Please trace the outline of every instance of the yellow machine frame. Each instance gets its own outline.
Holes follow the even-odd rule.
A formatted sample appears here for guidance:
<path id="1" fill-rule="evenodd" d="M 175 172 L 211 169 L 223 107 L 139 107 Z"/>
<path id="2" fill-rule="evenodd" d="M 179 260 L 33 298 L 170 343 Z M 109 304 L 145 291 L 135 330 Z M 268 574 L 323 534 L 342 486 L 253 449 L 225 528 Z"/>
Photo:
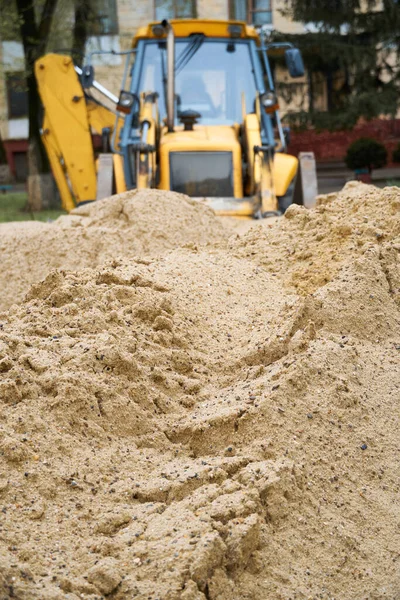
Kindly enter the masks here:
<path id="1" fill-rule="evenodd" d="M 157 102 L 150 89 L 149 93 L 142 93 L 139 102 L 139 122 L 146 127 L 145 151 L 138 149 L 137 171 L 136 182 L 138 189 L 156 186 L 156 170 L 159 170 L 158 189 L 170 190 L 170 152 L 228 151 L 232 153 L 233 167 L 233 187 L 234 199 L 216 198 L 199 199 L 207 202 L 220 214 L 252 216 L 258 211 L 264 214 L 276 212 L 278 208 L 277 196 L 284 196 L 298 169 L 298 158 L 279 152 L 275 153 L 273 161 L 267 160 L 262 152 L 253 152 L 254 148 L 262 147 L 260 131 L 260 101 L 256 102 L 256 113 L 243 114 L 243 122 L 228 126 L 217 126 L 195 125 L 194 130 L 188 131 L 181 125 L 175 126 L 172 132 L 159 119 Z M 97 182 L 98 163 L 95 159 L 92 141 L 92 132 L 101 133 L 105 127 L 112 132 L 116 124 L 119 130 L 124 122 L 121 118 L 116 120 L 115 113 L 86 96 L 70 57 L 49 53 L 35 62 L 35 72 L 39 91 L 45 110 L 43 125 L 43 139 L 64 208 L 69 211 L 79 202 L 92 200 L 98 197 Z M 243 39 L 254 39 L 259 46 L 260 40 L 255 28 L 235 21 L 195 20 L 172 20 L 169 25 L 175 37 L 182 38 L 200 32 L 210 37 L 227 38 L 230 25 L 241 27 L 239 37 Z M 115 152 L 112 157 L 112 174 L 115 188 L 118 194 L 126 190 L 123 157 Z M 140 40 L 160 37 L 155 32 L 155 22 L 140 28 L 132 43 L 135 48 Z M 242 151 L 246 152 L 249 171 L 245 187 L 242 171 Z M 114 139 L 119 139 L 118 131 Z"/>
<path id="2" fill-rule="evenodd" d="M 63 209 L 70 211 L 80 202 L 96 198 L 96 166 L 92 141 L 92 131 L 101 133 L 104 128 L 113 128 L 115 123 L 115 115 L 103 106 L 86 99 L 71 57 L 55 54 L 47 54 L 35 62 L 35 74 L 41 99 L 45 110 L 42 132 L 42 137 L 61 198 Z M 114 160 L 120 174 L 121 168 L 119 158 L 115 155 Z M 117 179 L 119 190 L 124 190 L 120 175 Z"/>

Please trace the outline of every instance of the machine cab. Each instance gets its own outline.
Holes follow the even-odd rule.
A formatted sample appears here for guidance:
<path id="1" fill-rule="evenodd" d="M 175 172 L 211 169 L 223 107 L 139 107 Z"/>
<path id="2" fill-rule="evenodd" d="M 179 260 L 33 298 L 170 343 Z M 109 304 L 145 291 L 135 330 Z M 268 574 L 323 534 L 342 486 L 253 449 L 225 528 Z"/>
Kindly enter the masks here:
<path id="1" fill-rule="evenodd" d="M 255 53 L 254 42 L 247 40 L 234 40 L 219 38 L 208 38 L 202 34 L 193 34 L 187 38 L 175 38 L 175 79 L 176 125 L 179 124 L 180 113 L 190 110 L 197 112 L 199 116 L 197 122 L 203 125 L 231 125 L 242 122 L 243 111 L 252 113 L 255 108 L 256 91 L 262 86 L 262 81 L 256 81 L 261 74 L 253 64 L 258 62 Z M 162 120 L 167 114 L 165 94 L 167 72 L 166 49 L 166 41 L 143 41 L 142 58 L 136 91 L 136 93 L 152 89 L 158 93 L 160 116 Z"/>
<path id="2" fill-rule="evenodd" d="M 242 199 L 247 196 L 253 196 L 261 175 L 255 171 L 262 169 L 255 156 L 255 152 L 268 153 L 267 162 L 272 160 L 277 147 L 284 151 L 285 144 L 277 111 L 278 107 L 266 50 L 256 30 L 244 23 L 219 21 L 182 20 L 152 24 L 140 30 L 133 43 L 134 57 L 129 88 L 125 83 L 124 95 L 132 98 L 132 108 L 126 116 L 119 145 L 124 157 L 124 171 L 127 188 L 140 187 L 142 180 L 145 187 L 156 187 L 185 193 L 193 197 Z M 281 136 L 280 145 L 274 140 L 274 125 Z M 153 161 L 152 152 L 158 155 Z"/>

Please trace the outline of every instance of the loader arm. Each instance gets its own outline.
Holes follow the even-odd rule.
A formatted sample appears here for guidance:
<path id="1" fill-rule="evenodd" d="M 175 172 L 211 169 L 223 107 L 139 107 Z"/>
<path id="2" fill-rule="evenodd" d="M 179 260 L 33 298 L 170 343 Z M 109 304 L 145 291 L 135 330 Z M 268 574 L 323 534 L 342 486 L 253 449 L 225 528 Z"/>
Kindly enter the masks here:
<path id="1" fill-rule="evenodd" d="M 42 128 L 42 138 L 62 201 L 63 208 L 70 210 L 78 203 L 95 200 L 97 187 L 96 166 L 91 134 L 91 128 L 101 133 L 105 126 L 111 130 L 115 121 L 115 115 L 103 106 L 86 98 L 70 57 L 56 54 L 48 54 L 35 61 L 35 74 L 41 99 L 44 109 L 44 116 Z"/>
<path id="2" fill-rule="evenodd" d="M 46 114 L 44 116 L 42 128 L 42 141 L 44 145 L 55 181 L 60 195 L 62 207 L 65 210 L 69 212 L 75 207 L 74 199 L 68 181 L 66 171 L 63 167 L 62 162 L 62 156 L 61 149 L 59 148 L 57 139 L 50 128 L 50 123 Z"/>

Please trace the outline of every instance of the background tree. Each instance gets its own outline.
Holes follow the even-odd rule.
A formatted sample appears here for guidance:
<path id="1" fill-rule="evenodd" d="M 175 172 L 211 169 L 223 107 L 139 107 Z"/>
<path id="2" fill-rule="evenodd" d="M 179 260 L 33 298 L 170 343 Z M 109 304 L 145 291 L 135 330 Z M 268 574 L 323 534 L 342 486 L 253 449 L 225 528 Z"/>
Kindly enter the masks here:
<path id="1" fill-rule="evenodd" d="M 23 46 L 25 87 L 28 99 L 29 144 L 28 153 L 28 165 L 29 175 L 38 175 L 47 173 L 49 169 L 48 161 L 41 139 L 40 132 L 42 111 L 41 104 L 34 72 L 34 62 L 46 52 L 63 50 L 66 54 L 70 53 L 78 64 L 82 62 L 87 38 L 91 31 L 91 24 L 96 18 L 97 5 L 100 0 L 0 0 L 0 38 L 4 40 L 20 41 Z"/>
<path id="2" fill-rule="evenodd" d="M 16 5 L 20 30 L 20 36 L 23 46 L 24 52 L 25 72 L 28 101 L 29 138 L 28 159 L 29 175 L 36 175 L 48 171 L 48 162 L 44 148 L 41 142 L 39 117 L 41 110 L 41 105 L 36 80 L 33 69 L 35 61 L 45 53 L 58 0 L 45 0 L 43 7 L 35 9 L 33 0 L 16 0 Z"/>
<path id="3" fill-rule="evenodd" d="M 2 139 L 1 134 L 0 135 L 0 165 L 4 165 L 7 164 L 6 154 Z"/>
<path id="4" fill-rule="evenodd" d="M 76 64 L 81 65 L 83 61 L 85 50 L 86 41 L 90 32 L 90 28 L 96 17 L 96 5 L 94 0 L 76 0 L 74 10 L 74 23 L 72 45 L 72 51 L 74 60 Z"/>
<path id="5" fill-rule="evenodd" d="M 18 37 L 18 30 L 19 30 L 17 17 L 15 9 L 15 6 L 11 5 L 3 0 L 0 0 L 0 38 L 4 38 L 5 34 L 12 37 L 14 36 Z M 2 136 L 0 130 L 0 165 L 7 165 L 7 159 Z M 0 77 L 5 79 L 5 75 L 3 66 L 3 62 L 1 59 L 0 66 Z M 0 115 L 0 123 L 6 118 L 6 114 L 3 111 Z M 5 89 L 0 89 L 3 94 Z"/>
<path id="6" fill-rule="evenodd" d="M 373 169 L 378 169 L 384 167 L 387 163 L 387 151 L 384 145 L 374 139 L 365 137 L 353 142 L 348 148 L 345 158 L 345 162 L 348 168 L 354 170 L 367 169 L 370 175 Z"/>
<path id="7" fill-rule="evenodd" d="M 299 125 L 313 124 L 318 127 L 334 129 L 354 126 L 361 116 L 369 119 L 382 115 L 395 116 L 400 102 L 400 74 L 397 57 L 400 49 L 400 4 L 395 0 L 383 0 L 379 3 L 371 0 L 286 0 L 285 14 L 295 20 L 308 24 L 309 33 L 290 36 L 291 41 L 301 49 L 308 72 L 308 108 L 290 118 Z M 318 111 L 315 106 L 316 93 L 313 89 L 317 77 L 324 78 L 327 97 L 327 111 Z M 296 90 L 296 86 L 290 83 L 281 86 L 281 92 L 288 100 Z"/>

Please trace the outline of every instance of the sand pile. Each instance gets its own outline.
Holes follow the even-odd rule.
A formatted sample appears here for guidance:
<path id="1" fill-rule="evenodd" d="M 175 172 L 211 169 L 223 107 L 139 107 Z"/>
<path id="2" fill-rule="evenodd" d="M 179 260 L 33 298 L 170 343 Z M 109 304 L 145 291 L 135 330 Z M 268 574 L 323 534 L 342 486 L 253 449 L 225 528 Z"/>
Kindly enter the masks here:
<path id="1" fill-rule="evenodd" d="M 350 181 L 339 193 L 320 196 L 315 210 L 309 211 L 297 205 L 292 205 L 286 214 L 286 218 L 265 227 L 252 228 L 247 234 L 232 241 L 232 247 L 239 256 L 252 257 L 256 262 L 271 271 L 279 271 L 279 276 L 284 276 L 287 283 L 303 294 L 311 293 L 332 279 L 346 261 L 363 253 L 368 245 L 381 245 L 400 237 L 400 189 L 396 187 L 388 187 L 382 190 L 370 185 Z"/>
<path id="2" fill-rule="evenodd" d="M 204 244 L 224 238 L 224 230 L 210 209 L 205 209 L 185 196 L 173 193 L 144 190 L 139 192 L 132 191 L 75 209 L 74 215 L 61 217 L 54 223 L 36 223 L 12 224 L 0 227 L 0 260 L 2 267 L 0 274 L 0 309 L 6 309 L 14 303 L 22 300 L 30 285 L 44 278 L 52 268 L 79 269 L 89 266 L 93 267 L 116 257 L 154 256 L 181 245 L 190 244 Z"/>
<path id="3" fill-rule="evenodd" d="M 0 316 L 0 525 L 0 598 L 51 599 L 216 600 L 314 598 L 343 600 L 370 598 L 394 600 L 400 591 L 399 466 L 400 312 L 396 300 L 400 275 L 395 214 L 382 225 L 383 236 L 352 247 L 345 240 L 341 267 L 330 271 L 331 258 L 316 241 L 319 268 L 329 272 L 329 282 L 323 286 L 314 281 L 312 295 L 292 284 L 296 261 L 290 260 L 290 273 L 281 269 L 281 257 L 263 267 L 273 229 L 268 227 L 264 243 L 250 245 L 251 236 L 229 242 L 231 246 L 185 247 L 147 259 L 116 259 L 107 265 L 75 271 L 54 271 L 31 288 L 25 301 Z M 329 223 L 340 220 L 341 197 L 330 201 L 325 236 L 331 236 Z M 295 213 L 280 225 L 281 248 L 299 216 Z M 310 219 L 320 218 L 320 206 Z M 298 235 L 309 237 L 307 226 Z"/>

